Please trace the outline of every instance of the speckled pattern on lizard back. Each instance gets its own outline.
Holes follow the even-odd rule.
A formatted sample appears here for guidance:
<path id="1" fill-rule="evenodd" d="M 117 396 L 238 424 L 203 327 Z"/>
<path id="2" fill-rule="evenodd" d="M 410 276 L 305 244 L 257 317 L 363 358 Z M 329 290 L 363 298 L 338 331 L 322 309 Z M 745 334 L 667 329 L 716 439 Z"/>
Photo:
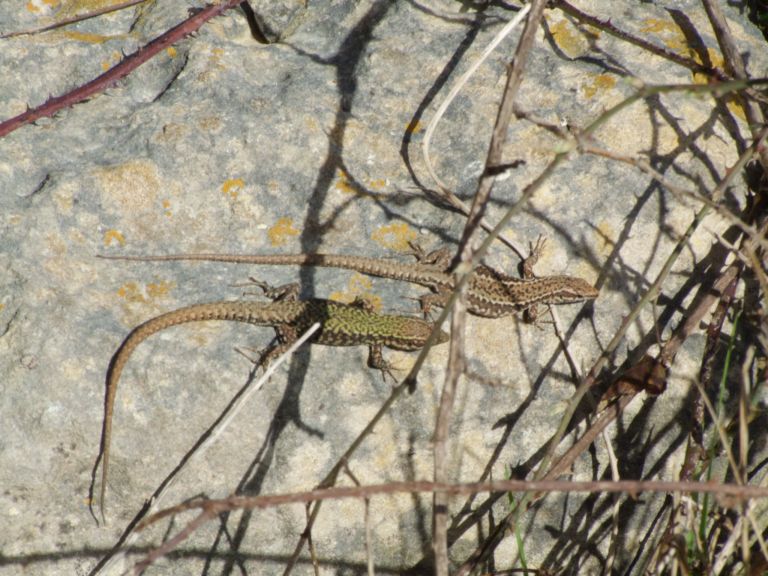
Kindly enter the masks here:
<path id="1" fill-rule="evenodd" d="M 444 305 L 455 286 L 454 276 L 446 271 L 447 261 L 444 251 L 440 250 L 421 258 L 419 263 L 407 264 L 385 259 L 377 259 L 352 255 L 314 254 L 274 255 L 244 255 L 207 253 L 152 256 L 100 256 L 109 259 L 140 261 L 204 261 L 264 265 L 288 265 L 311 266 L 347 269 L 373 276 L 410 282 L 429 287 L 435 294 L 422 297 L 422 303 L 427 307 L 431 305 Z M 484 265 L 480 265 L 475 268 L 468 287 L 468 312 L 479 316 L 495 318 L 509 315 L 531 308 L 538 304 L 568 304 L 594 299 L 600 294 L 597 289 L 581 278 L 566 275 L 534 277 L 531 268 L 539 256 L 543 242 L 539 241 L 524 265 L 526 278 L 519 278 L 506 275 Z"/>
<path id="2" fill-rule="evenodd" d="M 150 336 L 172 326 L 193 322 L 215 320 L 234 321 L 263 326 L 274 326 L 283 340 L 282 344 L 272 349 L 263 359 L 264 365 L 288 348 L 293 341 L 315 323 L 320 323 L 320 328 L 310 340 L 315 343 L 333 346 L 369 345 L 369 363 L 371 367 L 387 371 L 388 367 L 381 355 L 381 346 L 404 350 L 417 350 L 424 346 L 434 327 L 432 323 L 413 317 L 379 314 L 360 304 L 346 304 L 320 299 L 298 300 L 290 298 L 274 302 L 222 301 L 193 305 L 160 315 L 136 327 L 126 338 L 113 357 L 108 370 L 106 381 L 105 415 L 101 444 L 102 473 L 100 503 L 103 518 L 108 471 L 114 406 L 120 376 L 131 355 L 138 345 Z M 449 338 L 445 332 L 439 331 L 436 344 L 444 342 Z"/>

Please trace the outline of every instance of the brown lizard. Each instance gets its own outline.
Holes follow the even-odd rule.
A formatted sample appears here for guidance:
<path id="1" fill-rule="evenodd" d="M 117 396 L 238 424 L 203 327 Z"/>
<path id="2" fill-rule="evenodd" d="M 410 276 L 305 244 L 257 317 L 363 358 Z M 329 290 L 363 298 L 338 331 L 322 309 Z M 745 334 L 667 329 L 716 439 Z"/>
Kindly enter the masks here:
<path id="1" fill-rule="evenodd" d="M 133 352 L 139 344 L 153 334 L 172 326 L 193 322 L 215 320 L 235 321 L 261 326 L 274 326 L 282 342 L 263 355 L 263 365 L 284 352 L 298 337 L 316 322 L 321 326 L 309 341 L 332 346 L 369 345 L 369 366 L 388 372 L 390 367 L 381 356 L 381 346 L 412 352 L 424 346 L 434 327 L 432 323 L 418 318 L 374 313 L 368 306 L 358 302 L 349 304 L 319 299 L 298 300 L 295 295 L 299 292 L 296 284 L 264 291 L 271 295 L 280 294 L 284 299 L 272 302 L 222 301 L 193 305 L 160 315 L 134 328 L 112 357 L 106 379 L 105 416 L 103 426 L 101 450 L 102 464 L 100 503 L 102 518 L 105 513 L 105 499 L 115 398 L 121 373 Z M 435 343 L 445 342 L 449 336 L 440 329 Z"/>
<path id="2" fill-rule="evenodd" d="M 455 286 L 454 276 L 447 271 L 451 255 L 445 248 L 426 255 L 417 250 L 418 263 L 412 264 L 352 255 L 337 255 L 320 253 L 283 255 L 249 255 L 202 253 L 177 254 L 153 256 L 133 256 L 101 255 L 100 258 L 140 261 L 206 261 L 268 265 L 288 265 L 311 266 L 347 269 L 373 276 L 416 283 L 430 288 L 434 293 L 421 298 L 425 311 L 432 305 L 444 306 Z M 469 312 L 481 317 L 498 318 L 526 310 L 533 310 L 537 304 L 565 304 L 595 299 L 600 291 L 581 278 L 563 275 L 555 276 L 533 277 L 532 267 L 539 256 L 543 243 L 539 241 L 524 264 L 524 279 L 506 275 L 484 265 L 477 266 L 472 273 L 467 292 L 467 303 Z"/>

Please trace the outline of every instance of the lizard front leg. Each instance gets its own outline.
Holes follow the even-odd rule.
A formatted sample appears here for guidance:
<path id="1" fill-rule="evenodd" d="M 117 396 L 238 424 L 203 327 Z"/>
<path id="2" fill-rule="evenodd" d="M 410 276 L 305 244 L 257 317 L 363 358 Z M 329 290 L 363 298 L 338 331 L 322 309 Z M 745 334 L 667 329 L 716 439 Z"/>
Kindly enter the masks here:
<path id="1" fill-rule="evenodd" d="M 376 369 L 381 371 L 383 380 L 386 382 L 386 376 L 389 375 L 396 383 L 396 380 L 392 372 L 393 366 L 383 358 L 382 344 L 370 344 L 367 365 L 371 368 Z M 354 306 L 366 311 L 375 313 L 375 310 L 370 301 L 361 296 L 357 296 L 350 305 Z"/>
<path id="2" fill-rule="evenodd" d="M 258 364 L 266 371 L 270 363 L 277 358 L 288 351 L 289 348 L 295 343 L 299 336 L 294 328 L 288 325 L 275 325 L 276 336 L 279 343 L 268 347 L 259 354 Z"/>
<path id="3" fill-rule="evenodd" d="M 386 382 L 386 375 L 390 376 L 396 384 L 397 380 L 392 373 L 393 365 L 386 361 L 383 356 L 381 344 L 371 344 L 369 347 L 369 352 L 367 365 L 371 368 L 380 370 L 384 381 Z"/>

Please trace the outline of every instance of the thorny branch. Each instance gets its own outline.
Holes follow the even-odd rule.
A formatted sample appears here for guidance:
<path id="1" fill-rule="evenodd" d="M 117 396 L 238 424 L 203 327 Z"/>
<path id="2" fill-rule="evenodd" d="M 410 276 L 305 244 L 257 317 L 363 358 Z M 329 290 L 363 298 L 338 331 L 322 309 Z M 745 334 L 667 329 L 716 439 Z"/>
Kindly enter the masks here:
<path id="1" fill-rule="evenodd" d="M 184 21 L 161 35 L 125 58 L 118 64 L 93 80 L 61 96 L 51 98 L 41 105 L 0 123 L 0 138 L 27 124 L 46 117 L 50 117 L 65 108 L 86 100 L 112 86 L 155 55 L 196 31 L 208 20 L 240 4 L 242 0 L 226 0 L 218 4 L 214 4 L 207 6 Z"/>

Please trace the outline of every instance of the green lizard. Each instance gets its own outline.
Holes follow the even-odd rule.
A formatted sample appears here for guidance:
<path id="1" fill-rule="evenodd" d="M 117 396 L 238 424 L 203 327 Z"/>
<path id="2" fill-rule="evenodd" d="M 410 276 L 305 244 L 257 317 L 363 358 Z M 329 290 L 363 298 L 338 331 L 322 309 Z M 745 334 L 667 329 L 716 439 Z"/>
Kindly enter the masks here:
<path id="1" fill-rule="evenodd" d="M 434 327 L 431 322 L 411 317 L 375 313 L 367 306 L 358 302 L 351 304 L 319 299 L 297 300 L 297 284 L 276 289 L 264 290 L 269 294 L 281 294 L 283 299 L 271 302 L 222 301 L 193 305 L 160 315 L 134 328 L 112 357 L 106 379 L 105 417 L 103 425 L 101 451 L 102 463 L 100 502 L 102 517 L 105 513 L 105 500 L 115 398 L 121 373 L 133 352 L 139 344 L 153 334 L 172 326 L 193 322 L 215 320 L 233 321 L 275 327 L 282 343 L 268 351 L 263 357 L 263 365 L 284 352 L 298 337 L 315 323 L 320 323 L 320 328 L 309 340 L 314 343 L 335 346 L 369 345 L 369 366 L 388 373 L 390 366 L 383 360 L 381 346 L 410 351 L 423 348 Z M 440 329 L 435 343 L 446 342 L 449 336 Z"/>

